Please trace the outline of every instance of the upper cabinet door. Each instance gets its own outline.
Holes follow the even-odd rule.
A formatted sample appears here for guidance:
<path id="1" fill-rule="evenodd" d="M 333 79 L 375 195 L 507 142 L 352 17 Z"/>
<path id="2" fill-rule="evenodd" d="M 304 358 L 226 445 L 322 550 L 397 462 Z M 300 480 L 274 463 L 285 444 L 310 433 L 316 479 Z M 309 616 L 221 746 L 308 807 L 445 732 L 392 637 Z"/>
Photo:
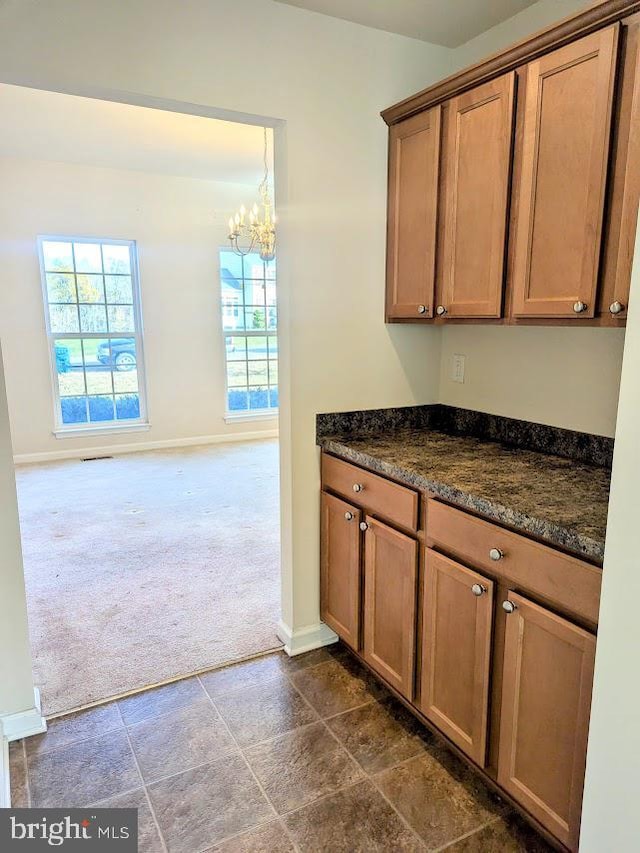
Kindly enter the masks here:
<path id="1" fill-rule="evenodd" d="M 512 72 L 455 98 L 448 102 L 444 117 L 443 197 L 445 208 L 445 222 L 442 267 L 442 306 L 450 317 L 500 317 L 502 313 L 505 247 L 513 131 L 515 76 Z"/>
<path id="2" fill-rule="evenodd" d="M 621 64 L 619 94 L 617 100 L 614 141 L 609 189 L 603 253 L 599 312 L 616 324 L 626 323 L 640 196 L 640 101 L 640 13 L 622 22 L 621 39 Z"/>
<path id="3" fill-rule="evenodd" d="M 510 591 L 508 600 L 513 611 L 506 618 L 506 626 L 498 772 L 498 783 L 573 852 L 578 849 L 578 842 L 596 642 L 594 636 L 566 620 Z"/>
<path id="4" fill-rule="evenodd" d="M 593 317 L 595 308 L 613 93 L 619 26 L 613 25 L 552 52 L 529 64 L 524 73 L 525 89 L 521 130 L 521 154 L 515 204 L 515 225 L 513 255 L 513 315 L 525 317 Z"/>
<path id="5" fill-rule="evenodd" d="M 441 107 L 437 106 L 390 127 L 388 207 L 387 260 L 387 319 L 416 319 L 432 317 L 435 286 L 435 262 Z"/>

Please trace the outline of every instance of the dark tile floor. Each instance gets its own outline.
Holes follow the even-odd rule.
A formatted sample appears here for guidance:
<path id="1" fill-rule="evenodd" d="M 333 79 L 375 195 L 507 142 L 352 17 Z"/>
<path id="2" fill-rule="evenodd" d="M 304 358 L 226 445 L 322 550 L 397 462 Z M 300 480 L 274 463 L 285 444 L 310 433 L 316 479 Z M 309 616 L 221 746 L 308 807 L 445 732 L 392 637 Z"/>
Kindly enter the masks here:
<path id="1" fill-rule="evenodd" d="M 52 721 L 46 734 L 10 745 L 13 806 L 107 806 L 139 808 L 140 853 L 173 853 L 325 851 L 450 851 L 454 853 L 546 853 L 551 849 L 432 735 L 414 720 L 341 646 L 322 649 L 294 659 L 276 654 L 144 692 L 126 699 Z"/>

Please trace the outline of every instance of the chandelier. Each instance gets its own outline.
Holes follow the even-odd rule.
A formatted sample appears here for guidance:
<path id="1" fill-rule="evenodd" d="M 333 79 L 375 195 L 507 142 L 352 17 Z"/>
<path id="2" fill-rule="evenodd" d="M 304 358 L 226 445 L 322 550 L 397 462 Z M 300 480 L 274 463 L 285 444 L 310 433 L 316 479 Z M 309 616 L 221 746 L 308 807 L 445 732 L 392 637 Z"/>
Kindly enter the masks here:
<path id="1" fill-rule="evenodd" d="M 261 199 L 260 208 L 256 202 L 249 213 L 248 222 L 246 209 L 243 204 L 237 213 L 229 219 L 229 233 L 228 237 L 233 251 L 240 256 L 244 256 L 257 249 L 261 260 L 267 262 L 273 260 L 275 256 L 276 238 L 275 226 L 276 218 L 273 212 L 273 206 L 269 193 L 268 182 L 269 176 L 268 167 L 267 128 L 264 127 L 264 177 L 259 185 L 258 190 Z"/>

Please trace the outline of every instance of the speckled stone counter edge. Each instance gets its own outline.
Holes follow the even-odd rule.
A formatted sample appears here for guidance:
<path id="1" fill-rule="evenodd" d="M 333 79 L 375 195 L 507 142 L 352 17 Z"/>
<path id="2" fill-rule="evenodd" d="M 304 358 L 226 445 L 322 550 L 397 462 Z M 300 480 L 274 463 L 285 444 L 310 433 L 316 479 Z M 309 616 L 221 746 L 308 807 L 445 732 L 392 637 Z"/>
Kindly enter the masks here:
<path id="1" fill-rule="evenodd" d="M 353 449 L 338 439 L 326 437 L 318 439 L 318 443 L 323 449 L 340 457 L 414 487 L 424 489 L 458 506 L 473 510 L 484 516 L 544 540 L 550 544 L 559 546 L 596 562 L 602 563 L 604 552 L 604 542 L 571 531 L 559 525 L 533 517 L 495 502 L 489 501 L 460 490 L 446 483 L 432 480 L 425 476 L 413 473 L 365 453 Z"/>
<path id="2" fill-rule="evenodd" d="M 453 435 L 473 437 L 502 443 L 506 445 L 562 457 L 610 469 L 612 462 L 614 442 L 612 438 L 585 433 L 439 404 L 417 406 L 321 414 L 316 415 L 316 435 L 318 441 L 329 436 L 357 436 L 385 434 L 401 428 L 438 430 Z"/>

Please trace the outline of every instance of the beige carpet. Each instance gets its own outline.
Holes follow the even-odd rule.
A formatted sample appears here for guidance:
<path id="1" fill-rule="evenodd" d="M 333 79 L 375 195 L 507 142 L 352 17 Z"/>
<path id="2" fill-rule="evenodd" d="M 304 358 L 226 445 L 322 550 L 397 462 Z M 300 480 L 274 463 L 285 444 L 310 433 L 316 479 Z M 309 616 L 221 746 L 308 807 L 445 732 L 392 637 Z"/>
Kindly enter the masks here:
<path id="1" fill-rule="evenodd" d="M 40 686 L 45 714 L 50 715 L 206 668 L 210 668 L 279 646 L 275 631 L 279 613 L 278 441 L 265 441 L 131 454 L 100 461 L 71 461 L 16 468 L 35 681 Z"/>

